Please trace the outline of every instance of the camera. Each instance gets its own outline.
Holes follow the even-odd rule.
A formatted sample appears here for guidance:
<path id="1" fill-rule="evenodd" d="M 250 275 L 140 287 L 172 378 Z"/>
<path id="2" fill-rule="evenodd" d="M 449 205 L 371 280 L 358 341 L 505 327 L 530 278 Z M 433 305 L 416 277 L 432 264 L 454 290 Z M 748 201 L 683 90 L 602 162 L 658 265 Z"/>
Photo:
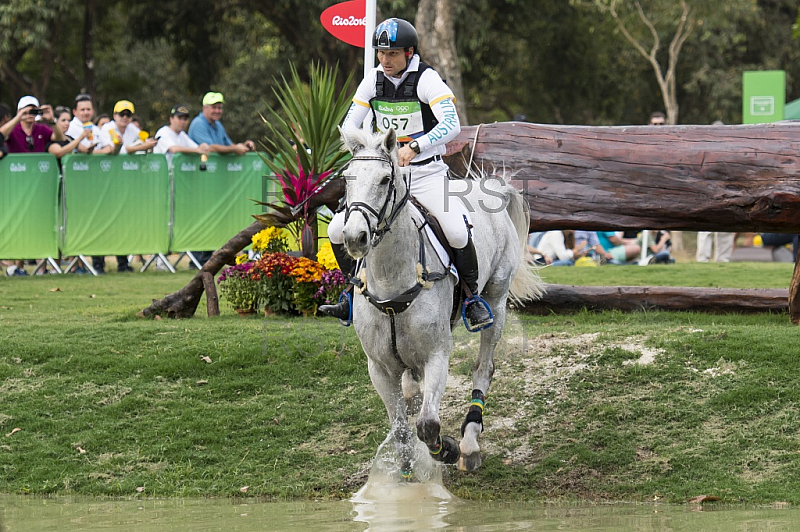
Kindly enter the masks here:
<path id="1" fill-rule="evenodd" d="M 28 111 L 28 113 L 31 115 L 41 115 L 43 114 L 43 110 L 39 108 L 33 108 Z"/>
<path id="2" fill-rule="evenodd" d="M 207 164 L 208 156 L 205 154 L 201 154 L 200 159 L 200 163 L 199 167 L 200 171 L 206 171 L 207 169 Z"/>

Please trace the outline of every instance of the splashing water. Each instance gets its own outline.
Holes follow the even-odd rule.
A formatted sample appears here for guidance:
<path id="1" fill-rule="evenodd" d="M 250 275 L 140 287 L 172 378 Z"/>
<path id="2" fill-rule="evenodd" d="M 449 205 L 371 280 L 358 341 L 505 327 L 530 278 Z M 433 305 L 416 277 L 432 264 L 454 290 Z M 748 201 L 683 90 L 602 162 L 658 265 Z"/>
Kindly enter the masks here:
<path id="1" fill-rule="evenodd" d="M 374 458 L 367 483 L 349 500 L 353 503 L 355 515 L 354 520 L 358 522 L 366 522 L 383 530 L 408 530 L 409 521 L 424 526 L 419 530 L 441 528 L 446 525 L 444 517 L 452 511 L 450 507 L 460 500 L 450 493 L 442 484 L 442 466 L 431 458 L 426 446 L 415 437 L 412 462 L 413 476 L 411 481 L 404 480 L 401 473 L 401 460 L 396 450 L 393 438 L 390 434 L 379 447 Z"/>

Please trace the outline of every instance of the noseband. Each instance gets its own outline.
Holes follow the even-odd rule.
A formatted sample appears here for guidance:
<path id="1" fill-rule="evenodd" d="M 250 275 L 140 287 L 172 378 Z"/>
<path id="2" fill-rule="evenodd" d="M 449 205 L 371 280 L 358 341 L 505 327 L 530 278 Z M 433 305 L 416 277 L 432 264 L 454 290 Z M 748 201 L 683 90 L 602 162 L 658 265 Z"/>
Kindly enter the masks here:
<path id="1" fill-rule="evenodd" d="M 347 203 L 345 214 L 345 224 L 353 212 L 360 212 L 366 221 L 369 231 L 372 236 L 371 247 L 377 246 L 385 235 L 390 229 L 392 224 L 397 217 L 408 200 L 410 193 L 410 184 L 404 175 L 403 179 L 407 189 L 401 198 L 397 201 L 397 189 L 395 185 L 396 169 L 394 162 L 388 157 L 383 156 L 367 157 L 356 157 L 351 159 L 348 165 L 354 161 L 378 161 L 391 166 L 391 178 L 385 200 L 379 212 L 370 205 L 363 202 Z M 376 220 L 374 228 L 372 225 L 368 214 L 374 216 Z M 392 208 L 387 217 L 387 211 L 391 200 Z"/>

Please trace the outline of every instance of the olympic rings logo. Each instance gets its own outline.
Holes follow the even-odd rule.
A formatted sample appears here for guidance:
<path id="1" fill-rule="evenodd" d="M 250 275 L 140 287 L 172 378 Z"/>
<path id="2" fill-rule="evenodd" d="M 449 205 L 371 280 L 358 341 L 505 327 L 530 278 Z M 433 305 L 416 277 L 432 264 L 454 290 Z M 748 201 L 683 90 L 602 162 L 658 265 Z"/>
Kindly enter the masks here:
<path id="1" fill-rule="evenodd" d="M 399 112 L 408 112 L 411 110 L 410 106 L 404 105 L 402 106 L 396 106 L 395 109 Z"/>

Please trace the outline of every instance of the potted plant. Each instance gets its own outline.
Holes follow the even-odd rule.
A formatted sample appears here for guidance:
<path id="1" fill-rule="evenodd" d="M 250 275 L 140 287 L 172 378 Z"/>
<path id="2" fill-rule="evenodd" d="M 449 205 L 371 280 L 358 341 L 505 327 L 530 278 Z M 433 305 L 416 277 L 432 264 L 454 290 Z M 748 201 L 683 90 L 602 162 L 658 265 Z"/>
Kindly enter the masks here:
<path id="1" fill-rule="evenodd" d="M 258 307 L 257 283 L 251 278 L 252 262 L 244 262 L 239 264 L 225 268 L 220 275 L 218 279 L 221 294 L 227 302 L 235 311 L 241 315 L 252 314 Z"/>

